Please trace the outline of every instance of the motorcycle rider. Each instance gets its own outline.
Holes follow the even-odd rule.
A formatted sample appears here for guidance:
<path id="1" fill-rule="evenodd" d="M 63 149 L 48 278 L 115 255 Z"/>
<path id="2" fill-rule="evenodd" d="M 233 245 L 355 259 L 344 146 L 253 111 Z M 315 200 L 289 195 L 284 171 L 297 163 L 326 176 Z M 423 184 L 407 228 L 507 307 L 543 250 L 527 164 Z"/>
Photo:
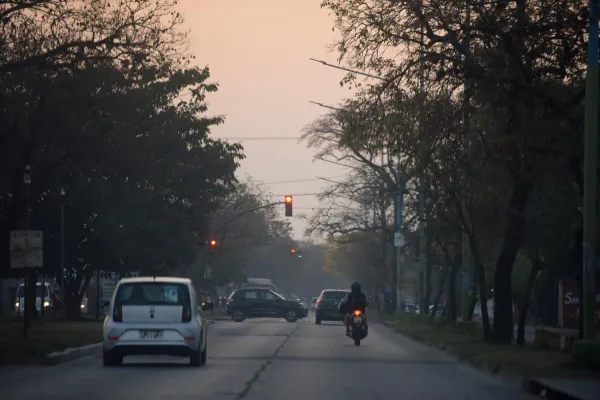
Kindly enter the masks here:
<path id="1" fill-rule="evenodd" d="M 337 308 L 344 317 L 344 321 L 346 328 L 346 335 L 350 336 L 350 324 L 352 320 L 352 312 L 356 310 L 362 311 L 365 331 L 368 331 L 366 312 L 366 308 L 368 304 L 366 296 L 361 290 L 361 286 L 359 282 L 355 281 L 351 285 L 351 292 L 346 295 Z"/>

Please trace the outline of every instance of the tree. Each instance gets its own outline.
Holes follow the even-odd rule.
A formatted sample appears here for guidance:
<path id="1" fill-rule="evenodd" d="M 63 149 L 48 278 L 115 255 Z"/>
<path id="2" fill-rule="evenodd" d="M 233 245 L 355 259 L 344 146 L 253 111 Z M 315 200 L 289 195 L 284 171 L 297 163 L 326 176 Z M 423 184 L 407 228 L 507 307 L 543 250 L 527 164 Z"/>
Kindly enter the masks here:
<path id="1" fill-rule="evenodd" d="M 70 69 L 89 60 L 119 60 L 133 66 L 133 62 L 146 65 L 162 63 L 166 60 L 179 60 L 186 35 L 180 28 L 183 21 L 177 10 L 177 0 L 86 0 L 75 2 L 68 0 L 24 0 L 18 1 L 0 0 L 0 66 L 0 75 L 4 76 L 27 71 Z"/>
<path id="2" fill-rule="evenodd" d="M 513 335 L 511 271 L 516 256 L 525 239 L 524 234 L 527 221 L 525 214 L 532 193 L 547 162 L 554 157 L 571 160 L 575 174 L 580 167 L 581 154 L 567 142 L 576 143 L 581 119 L 571 118 L 571 111 L 580 107 L 585 49 L 584 32 L 586 24 L 582 1 L 518 2 L 516 7 L 509 7 L 509 1 L 502 0 L 484 3 L 472 2 L 469 21 L 465 17 L 465 4 L 461 1 L 440 2 L 435 0 L 425 3 L 406 0 L 391 2 L 384 0 L 326 0 L 321 4 L 334 13 L 341 39 L 335 44 L 341 57 L 357 69 L 369 70 L 389 77 L 389 84 L 397 80 L 412 83 L 421 76 L 430 84 L 452 88 L 465 84 L 469 89 L 466 103 L 485 116 L 487 123 L 472 125 L 465 133 L 477 132 L 485 138 L 489 153 L 503 169 L 507 178 L 502 190 L 509 194 L 503 231 L 495 264 L 493 284 L 495 292 L 494 339 L 499 342 L 508 343 Z M 555 143 L 564 144 L 563 150 L 557 150 Z M 423 53 L 418 47 L 421 41 L 425 44 Z"/>
<path id="3" fill-rule="evenodd" d="M 33 162 L 32 177 L 42 176 L 36 188 L 37 199 L 33 208 L 38 218 L 33 222 L 48 233 L 49 227 L 43 219 L 57 212 L 55 199 L 62 189 L 66 189 L 70 225 L 68 229 L 66 289 L 70 313 L 78 313 L 80 300 L 94 271 L 100 270 L 114 272 L 137 271 L 150 274 L 160 268 L 172 268 L 195 257 L 197 250 L 197 232 L 206 225 L 209 211 L 217 209 L 218 199 L 235 181 L 234 173 L 241 157 L 241 145 L 212 140 L 208 136 L 210 127 L 223 121 L 218 117 L 202 117 L 206 109 L 205 94 L 216 90 L 216 85 L 208 83 L 209 70 L 194 68 L 161 73 L 153 68 L 141 67 L 136 75 L 112 65 L 101 64 L 83 69 L 74 74 L 51 79 L 46 76 L 48 104 L 39 116 L 43 123 L 59 117 L 62 124 L 50 125 Z M 48 176 L 42 160 L 57 159 L 57 154 L 64 154 L 65 160 Z M 183 89 L 191 90 L 194 94 L 190 100 L 174 104 L 174 100 Z M 88 108 L 91 102 L 99 108 Z"/>
<path id="4" fill-rule="evenodd" d="M 175 8 L 176 1 L 170 0 L 148 1 L 120 0 L 116 2 L 107 0 L 74 2 L 65 0 L 35 0 L 26 2 L 0 2 L 1 35 L 0 44 L 0 83 L 3 95 L 0 99 L 0 153 L 2 157 L 2 219 L 0 223 L 0 237 L 8 241 L 8 232 L 21 222 L 27 209 L 55 182 L 58 169 L 66 165 L 68 160 L 84 154 L 80 149 L 89 144 L 91 132 L 114 131 L 112 126 L 118 122 L 107 111 L 115 112 L 119 99 L 112 90 L 127 90 L 127 101 L 138 95 L 143 95 L 145 86 L 160 90 L 160 81 L 175 77 L 170 82 L 184 89 L 176 72 L 185 68 L 187 57 L 182 50 L 186 34 L 180 29 L 182 21 Z M 28 194 L 24 193 L 22 176 L 27 168 L 33 171 L 32 187 Z M 172 98 L 179 93 L 165 92 L 161 96 Z M 2 247 L 2 260 L 7 260 L 6 248 Z M 203 91 L 204 87 L 200 86 L 192 89 Z M 89 125 L 92 117 L 96 124 Z"/>

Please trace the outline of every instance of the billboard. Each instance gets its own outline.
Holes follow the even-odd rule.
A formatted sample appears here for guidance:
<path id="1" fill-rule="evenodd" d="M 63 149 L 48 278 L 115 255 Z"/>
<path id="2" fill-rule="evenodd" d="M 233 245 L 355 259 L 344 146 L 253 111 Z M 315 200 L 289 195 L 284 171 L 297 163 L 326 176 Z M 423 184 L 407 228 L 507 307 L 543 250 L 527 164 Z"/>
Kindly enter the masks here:
<path id="1" fill-rule="evenodd" d="M 576 280 L 572 279 L 559 281 L 559 291 L 558 289 L 559 305 L 558 311 L 559 313 L 559 326 L 566 329 L 578 329 L 581 312 L 580 283 Z M 597 282 L 596 289 L 596 325 L 600 330 L 600 283 Z"/>

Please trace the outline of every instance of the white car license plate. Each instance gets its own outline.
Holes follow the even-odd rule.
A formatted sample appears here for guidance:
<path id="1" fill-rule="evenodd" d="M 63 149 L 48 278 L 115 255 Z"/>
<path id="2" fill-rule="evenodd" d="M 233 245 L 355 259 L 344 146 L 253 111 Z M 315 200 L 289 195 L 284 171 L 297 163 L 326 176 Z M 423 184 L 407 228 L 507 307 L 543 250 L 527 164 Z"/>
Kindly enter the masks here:
<path id="1" fill-rule="evenodd" d="M 362 322 L 362 317 L 355 317 L 354 319 L 354 323 L 357 324 L 363 323 Z"/>
<path id="2" fill-rule="evenodd" d="M 155 339 L 162 339 L 163 337 L 163 331 L 161 330 L 140 330 L 139 333 L 139 338 L 142 339 L 154 340 Z"/>

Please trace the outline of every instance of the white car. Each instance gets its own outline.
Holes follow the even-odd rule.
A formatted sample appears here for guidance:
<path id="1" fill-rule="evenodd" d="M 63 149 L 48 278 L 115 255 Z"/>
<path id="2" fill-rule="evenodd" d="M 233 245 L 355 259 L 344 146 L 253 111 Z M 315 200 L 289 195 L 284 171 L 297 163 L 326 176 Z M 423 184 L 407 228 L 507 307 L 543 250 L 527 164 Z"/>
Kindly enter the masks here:
<path id="1" fill-rule="evenodd" d="M 45 310 L 49 308 L 51 304 L 50 290 L 48 282 L 43 285 L 43 287 L 41 282 L 36 282 L 36 309 L 38 313 L 41 312 L 42 304 Z M 15 306 L 15 312 L 18 314 L 24 313 L 25 305 L 25 284 L 20 284 L 18 288 L 16 297 Z"/>
<path id="2" fill-rule="evenodd" d="M 201 309 L 198 305 L 196 293 L 190 279 L 167 277 L 136 277 L 121 279 L 116 286 L 109 309 L 104 321 L 103 332 L 103 365 L 108 366 L 120 365 L 124 357 L 130 355 L 170 355 L 190 358 L 190 365 L 197 366 L 205 364 L 207 359 L 207 325 L 201 315 Z M 212 304 L 208 303 L 201 308 L 205 310 L 212 308 Z"/>

